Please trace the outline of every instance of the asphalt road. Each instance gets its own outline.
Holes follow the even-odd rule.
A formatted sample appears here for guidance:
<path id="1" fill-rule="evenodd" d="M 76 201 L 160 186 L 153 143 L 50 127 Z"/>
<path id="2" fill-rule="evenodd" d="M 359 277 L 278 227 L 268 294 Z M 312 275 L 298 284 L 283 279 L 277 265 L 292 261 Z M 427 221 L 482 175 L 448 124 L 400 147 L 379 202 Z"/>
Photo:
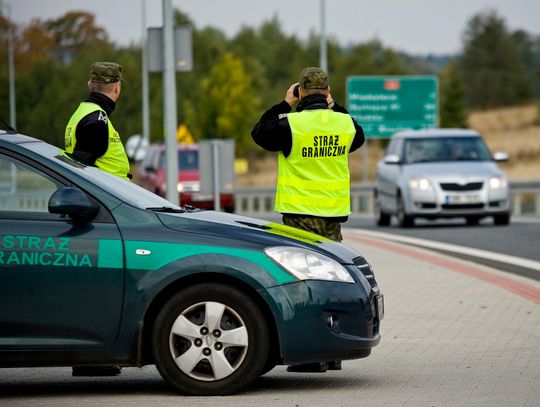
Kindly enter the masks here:
<path id="1" fill-rule="evenodd" d="M 388 227 L 379 227 L 375 225 L 373 219 L 364 217 L 352 217 L 344 226 L 351 228 L 360 228 L 430 240 L 490 251 L 537 261 L 540 261 L 540 218 L 513 218 L 509 226 L 495 226 L 490 219 L 485 219 L 477 226 L 467 226 L 464 220 L 457 219 L 453 220 L 447 220 L 427 221 L 417 220 L 417 225 L 412 228 L 400 228 L 395 221 Z"/>

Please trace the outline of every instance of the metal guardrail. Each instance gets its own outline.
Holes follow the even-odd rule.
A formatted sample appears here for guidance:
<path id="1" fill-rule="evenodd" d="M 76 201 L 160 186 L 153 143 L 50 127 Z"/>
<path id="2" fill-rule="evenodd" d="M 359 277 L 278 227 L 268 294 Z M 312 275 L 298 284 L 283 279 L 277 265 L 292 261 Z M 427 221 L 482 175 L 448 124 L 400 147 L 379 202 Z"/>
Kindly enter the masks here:
<path id="1" fill-rule="evenodd" d="M 511 201 L 512 215 L 536 216 L 540 216 L 540 180 L 536 181 L 514 181 L 510 182 Z M 241 188 L 235 190 L 236 211 L 239 213 L 262 214 L 273 212 L 275 191 L 275 187 L 269 188 Z M 373 214 L 374 210 L 373 194 L 374 184 L 357 183 L 351 185 L 351 209 L 353 214 Z"/>
<path id="2" fill-rule="evenodd" d="M 48 212 L 48 202 L 52 192 L 48 190 L 46 191 L 18 192 L 13 193 L 0 191 L 0 210 L 32 211 L 37 211 Z"/>
<path id="3" fill-rule="evenodd" d="M 516 181 L 510 182 L 512 215 L 535 216 L 540 216 L 540 180 L 538 181 Z M 259 214 L 273 213 L 275 191 L 275 187 L 268 188 L 243 188 L 235 190 L 236 212 L 240 213 Z M 48 200 L 52 191 L 34 192 L 28 193 L 20 192 L 14 193 L 0 191 L 0 209 L 34 210 L 47 211 Z M 373 190 L 373 184 L 359 184 L 351 184 L 351 205 L 353 214 L 365 214 L 370 215 L 374 213 Z"/>

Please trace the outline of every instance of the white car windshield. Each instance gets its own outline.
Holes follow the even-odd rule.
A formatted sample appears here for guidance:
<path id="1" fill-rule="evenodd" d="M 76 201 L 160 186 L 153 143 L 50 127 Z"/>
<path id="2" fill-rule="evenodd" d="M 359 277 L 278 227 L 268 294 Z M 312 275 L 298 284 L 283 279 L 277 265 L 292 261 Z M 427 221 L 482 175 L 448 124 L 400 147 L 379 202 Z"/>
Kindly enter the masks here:
<path id="1" fill-rule="evenodd" d="M 129 203 L 134 206 L 142 209 L 149 208 L 171 209 L 175 210 L 181 208 L 169 201 L 141 187 L 130 181 L 108 173 L 91 166 L 86 166 L 77 162 L 70 158 L 63 150 L 46 143 L 28 143 L 26 147 L 37 152 L 46 157 L 57 162 L 74 173 L 78 173 L 84 178 L 100 188 L 113 194 L 122 200 Z"/>
<path id="2" fill-rule="evenodd" d="M 404 162 L 408 164 L 428 162 L 457 161 L 489 161 L 493 160 L 491 153 L 483 141 L 480 137 L 435 137 L 433 138 L 422 138 L 406 139 L 404 146 Z"/>

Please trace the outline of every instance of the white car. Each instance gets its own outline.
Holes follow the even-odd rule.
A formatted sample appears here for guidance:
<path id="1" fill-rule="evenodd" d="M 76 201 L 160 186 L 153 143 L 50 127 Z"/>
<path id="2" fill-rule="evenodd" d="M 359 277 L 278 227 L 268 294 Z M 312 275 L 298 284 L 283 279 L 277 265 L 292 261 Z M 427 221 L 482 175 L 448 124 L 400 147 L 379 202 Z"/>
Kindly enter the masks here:
<path id="1" fill-rule="evenodd" d="M 415 217 L 430 219 L 456 217 L 464 217 L 468 225 L 476 225 L 482 217 L 492 216 L 496 225 L 507 225 L 510 221 L 510 205 L 508 181 L 506 176 L 495 162 L 508 160 L 508 154 L 503 152 L 492 154 L 478 132 L 465 129 L 427 129 L 404 131 L 394 134 L 388 146 L 384 157 L 377 165 L 375 189 L 376 223 L 380 226 L 390 226 L 391 216 L 396 216 L 402 227 L 414 226 Z"/>

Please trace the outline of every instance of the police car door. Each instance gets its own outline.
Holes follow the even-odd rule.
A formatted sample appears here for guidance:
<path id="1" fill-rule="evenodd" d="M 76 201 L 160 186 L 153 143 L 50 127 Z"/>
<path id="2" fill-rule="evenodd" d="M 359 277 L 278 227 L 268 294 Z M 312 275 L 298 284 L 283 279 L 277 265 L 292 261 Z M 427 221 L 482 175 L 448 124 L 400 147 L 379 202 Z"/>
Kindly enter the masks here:
<path id="1" fill-rule="evenodd" d="M 65 186 L 66 180 L 60 179 L 34 163 L 26 161 L 22 158 L 0 153 L 0 350 L 13 349 L 88 347 L 104 347 L 113 343 L 118 333 L 123 295 L 123 251 L 118 228 L 103 206 L 100 210 L 100 216 L 89 223 L 75 224 L 69 219 L 48 212 L 48 199 L 58 189 Z"/>

